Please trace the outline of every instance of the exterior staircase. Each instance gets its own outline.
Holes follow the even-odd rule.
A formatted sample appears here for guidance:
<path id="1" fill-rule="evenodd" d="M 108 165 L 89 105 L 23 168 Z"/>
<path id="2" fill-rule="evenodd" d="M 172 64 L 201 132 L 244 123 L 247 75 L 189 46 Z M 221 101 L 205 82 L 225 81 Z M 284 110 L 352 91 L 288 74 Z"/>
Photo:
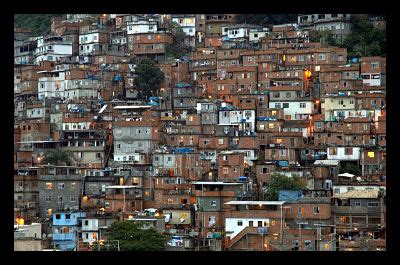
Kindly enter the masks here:
<path id="1" fill-rule="evenodd" d="M 229 249 L 235 244 L 242 238 L 247 234 L 259 234 L 258 231 L 258 227 L 246 227 L 241 231 L 233 238 L 227 242 L 226 248 Z"/>
<path id="2" fill-rule="evenodd" d="M 89 245 L 85 243 L 84 243 L 82 238 L 79 238 L 78 242 L 77 251 L 90 251 Z"/>

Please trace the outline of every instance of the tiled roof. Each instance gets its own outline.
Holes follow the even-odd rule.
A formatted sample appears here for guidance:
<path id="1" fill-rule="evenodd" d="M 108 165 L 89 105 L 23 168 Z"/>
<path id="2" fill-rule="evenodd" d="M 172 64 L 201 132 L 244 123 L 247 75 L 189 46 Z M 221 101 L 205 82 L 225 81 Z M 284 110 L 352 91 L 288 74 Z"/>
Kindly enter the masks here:
<path id="1" fill-rule="evenodd" d="M 359 199 L 366 198 L 378 198 L 379 191 L 377 190 L 352 190 L 347 192 L 335 195 L 334 197 L 337 198 L 347 199 L 348 198 L 361 198 Z"/>

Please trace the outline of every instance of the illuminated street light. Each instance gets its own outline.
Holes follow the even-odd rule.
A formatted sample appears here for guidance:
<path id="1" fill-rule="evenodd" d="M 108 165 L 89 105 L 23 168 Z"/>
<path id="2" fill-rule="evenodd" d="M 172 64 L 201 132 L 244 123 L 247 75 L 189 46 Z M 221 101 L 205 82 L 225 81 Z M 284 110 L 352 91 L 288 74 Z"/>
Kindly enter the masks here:
<path id="1" fill-rule="evenodd" d="M 309 79 L 311 78 L 312 74 L 313 73 L 309 70 L 307 69 L 306 68 L 304 73 L 306 78 Z"/>

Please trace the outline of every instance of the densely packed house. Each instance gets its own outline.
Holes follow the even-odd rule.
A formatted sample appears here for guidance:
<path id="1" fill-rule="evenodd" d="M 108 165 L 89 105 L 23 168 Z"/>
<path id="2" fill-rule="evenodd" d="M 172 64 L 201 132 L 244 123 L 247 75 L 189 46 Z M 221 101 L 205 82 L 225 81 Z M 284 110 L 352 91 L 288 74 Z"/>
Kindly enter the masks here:
<path id="1" fill-rule="evenodd" d="M 52 18 L 50 34 L 34 38 L 26 29 L 15 28 L 14 95 L 15 110 L 14 141 L 14 208 L 17 229 L 16 238 L 32 239 L 31 249 L 88 250 L 93 243 L 104 238 L 109 224 L 123 220 L 135 220 L 168 235 L 180 236 L 183 240 L 182 249 L 219 251 L 248 250 L 262 251 L 297 250 L 335 251 L 385 249 L 386 107 L 386 57 L 348 58 L 346 49 L 310 41 L 317 30 L 333 30 L 335 39 L 350 33 L 349 14 L 301 15 L 296 23 L 268 26 L 235 23 L 235 14 L 144 15 L 123 14 L 71 15 Z M 165 75 L 160 87 L 152 97 L 140 98 L 134 82 L 136 65 L 144 58 L 151 58 Z M 299 177 L 305 188 L 298 190 L 279 190 L 277 200 L 268 200 L 265 195 L 275 174 Z M 176 38 L 169 26 L 173 22 L 183 30 L 187 53 L 177 58 L 168 53 Z M 50 152 L 55 158 L 53 163 L 43 163 Z M 26 247 L 26 241 L 21 241 L 16 249 Z M 49 244 L 36 244 L 37 239 Z"/>

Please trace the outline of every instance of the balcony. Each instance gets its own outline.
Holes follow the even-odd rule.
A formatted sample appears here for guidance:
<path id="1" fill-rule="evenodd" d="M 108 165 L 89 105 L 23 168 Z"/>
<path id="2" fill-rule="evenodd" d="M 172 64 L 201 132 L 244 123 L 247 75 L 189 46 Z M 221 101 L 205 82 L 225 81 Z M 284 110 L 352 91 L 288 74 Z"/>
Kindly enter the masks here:
<path id="1" fill-rule="evenodd" d="M 237 192 L 235 191 L 209 191 L 195 190 L 194 193 L 195 196 L 198 197 L 235 197 L 237 196 Z"/>
<path id="2" fill-rule="evenodd" d="M 189 210 L 193 209 L 193 205 L 187 204 L 165 204 L 161 205 L 160 209 L 168 210 L 169 209 L 185 210 Z"/>
<path id="3" fill-rule="evenodd" d="M 180 189 L 182 190 L 168 190 L 164 192 L 164 195 L 189 195 L 189 197 L 192 193 L 190 189 L 188 190 L 184 190 Z"/>
<path id="4" fill-rule="evenodd" d="M 68 233 L 64 234 L 58 233 L 53 233 L 53 241 L 75 241 L 76 239 L 75 233 Z"/>
<path id="5" fill-rule="evenodd" d="M 332 212 L 336 214 L 368 214 L 368 212 L 369 212 L 367 207 L 355 206 L 332 206 Z M 379 209 L 375 212 L 379 213 Z"/>
<path id="6" fill-rule="evenodd" d="M 124 195 L 122 194 L 107 194 L 105 199 L 108 200 L 124 200 Z M 125 196 L 125 200 L 132 200 L 139 199 L 141 198 L 140 194 L 134 195 L 136 194 L 126 194 Z"/>

